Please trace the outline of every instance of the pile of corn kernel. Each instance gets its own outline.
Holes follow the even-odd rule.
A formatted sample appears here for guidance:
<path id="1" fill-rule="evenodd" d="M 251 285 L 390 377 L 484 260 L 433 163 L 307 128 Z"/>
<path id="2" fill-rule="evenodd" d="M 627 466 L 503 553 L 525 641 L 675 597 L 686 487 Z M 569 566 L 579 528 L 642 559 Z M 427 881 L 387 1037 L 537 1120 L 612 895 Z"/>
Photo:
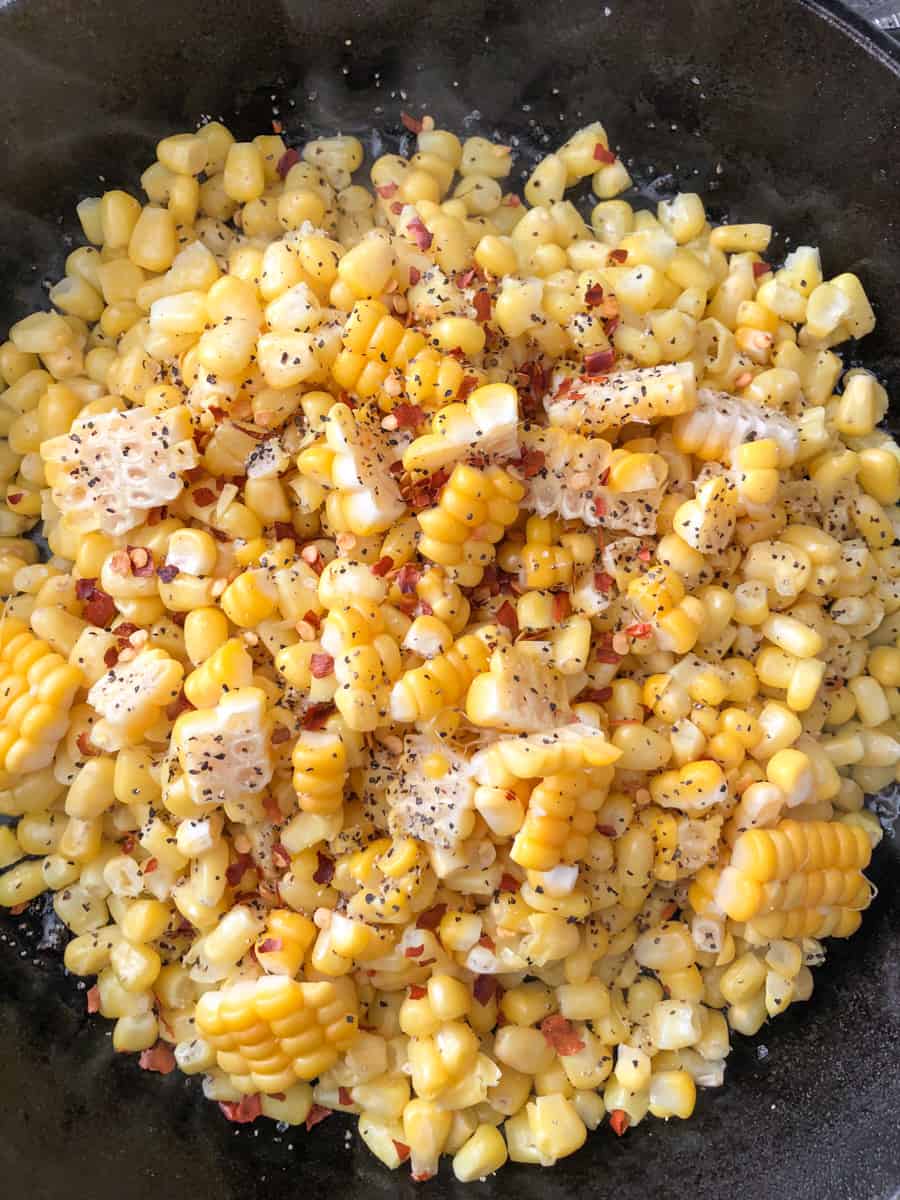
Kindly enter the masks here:
<path id="1" fill-rule="evenodd" d="M 92 978 L 87 1007 L 115 1021 L 112 1043 L 152 1070 L 194 1073 L 230 1119 L 312 1125 L 333 1110 L 357 1113 L 360 1137 L 382 1162 L 427 1180 L 447 1154 L 458 1180 L 478 1179 L 511 1161 L 549 1165 L 577 1150 L 607 1115 L 616 1134 L 647 1116 L 688 1118 L 698 1089 L 722 1084 L 731 1029 L 747 1035 L 810 993 L 824 938 L 853 934 L 872 893 L 863 873 L 881 830 L 862 798 L 896 781 L 900 734 L 900 449 L 880 427 L 888 399 L 873 374 L 844 368 L 832 347 L 873 329 L 873 311 L 855 274 L 824 279 L 817 249 L 801 245 L 777 269 L 764 259 L 772 230 L 764 224 L 710 226 L 700 196 L 686 192 L 641 212 L 619 197 L 632 183 L 599 122 L 578 131 L 512 192 L 510 148 L 404 116 L 409 157 L 382 155 L 361 184 L 362 144 L 343 135 L 288 148 L 278 133 L 239 143 L 220 123 L 163 139 L 141 181 L 147 202 L 115 190 L 77 206 L 85 237 L 42 311 L 17 322 L 0 351 L 0 461 L 6 504 L 0 515 L 0 815 L 0 904 L 19 912 L 44 891 L 73 935 L 64 952 L 69 972 Z M 587 221 L 564 193 L 589 176 L 597 202 Z M 26 533 L 41 521 L 52 556 L 43 563 Z"/>

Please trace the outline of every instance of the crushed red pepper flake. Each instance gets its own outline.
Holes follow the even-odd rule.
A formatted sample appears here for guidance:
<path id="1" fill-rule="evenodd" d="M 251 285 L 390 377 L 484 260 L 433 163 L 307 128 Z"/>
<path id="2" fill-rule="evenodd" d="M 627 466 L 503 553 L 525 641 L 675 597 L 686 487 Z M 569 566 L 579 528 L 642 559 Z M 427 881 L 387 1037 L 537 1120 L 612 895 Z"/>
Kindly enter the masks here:
<path id="1" fill-rule="evenodd" d="M 157 1042 L 155 1046 L 141 1052 L 139 1060 L 139 1067 L 144 1070 L 167 1075 L 176 1069 L 176 1060 L 170 1047 L 165 1042 Z"/>
<path id="2" fill-rule="evenodd" d="M 318 1104 L 313 1104 L 304 1122 L 307 1133 L 315 1126 L 332 1115 L 333 1110 Z"/>
<path id="3" fill-rule="evenodd" d="M 335 861 L 321 851 L 317 851 L 317 867 L 312 877 L 314 882 L 323 886 L 330 884 L 335 874 Z"/>
<path id="4" fill-rule="evenodd" d="M 561 1057 L 577 1053 L 584 1048 L 585 1044 L 570 1021 L 560 1014 L 553 1014 L 543 1019 L 540 1025 L 540 1029 L 546 1040 Z"/>
<path id="5" fill-rule="evenodd" d="M 416 1000 L 424 998 L 427 993 L 427 989 L 422 986 L 413 984 L 408 987 L 408 995 L 410 999 Z"/>
<path id="6" fill-rule="evenodd" d="M 372 574 L 380 578 L 387 576 L 394 566 L 394 561 L 392 557 L 387 555 L 380 558 L 377 562 L 372 565 L 371 570 Z"/>
<path id="7" fill-rule="evenodd" d="M 610 1115 L 610 1125 L 613 1131 L 617 1136 L 621 1137 L 629 1127 L 630 1123 L 630 1119 L 627 1113 L 621 1109 L 614 1109 Z"/>
<path id="8" fill-rule="evenodd" d="M 401 1163 L 406 1161 L 409 1159 L 411 1151 L 409 1146 L 402 1142 L 392 1138 L 391 1139 L 397 1153 L 398 1158 Z"/>
<path id="9" fill-rule="evenodd" d="M 261 1098 L 257 1093 L 251 1096 L 242 1096 L 238 1102 L 218 1102 L 218 1106 L 228 1121 L 237 1124 L 250 1124 L 262 1115 Z"/>
<path id="10" fill-rule="evenodd" d="M 427 930 L 433 930 L 437 928 L 446 912 L 447 908 L 447 903 L 439 903 L 424 911 L 419 914 L 416 920 L 416 928 Z"/>
<path id="11" fill-rule="evenodd" d="M 424 124 L 422 120 L 415 117 L 404 111 L 401 111 L 400 117 L 402 125 L 409 131 L 415 134 L 421 133 L 424 128 Z"/>
<path id="12" fill-rule="evenodd" d="M 517 893 L 520 889 L 521 885 L 521 881 L 517 879 L 513 876 L 507 873 L 503 873 L 500 880 L 499 887 L 500 892 Z"/>
<path id="13" fill-rule="evenodd" d="M 504 601 L 497 611 L 496 616 L 497 622 L 507 628 L 513 637 L 517 636 L 519 629 L 516 611 L 512 604 L 508 601 Z"/>
<path id="14" fill-rule="evenodd" d="M 329 717 L 337 711 L 335 705 L 330 702 L 319 702 L 309 706 L 301 720 L 301 727 L 308 731 L 320 730 L 324 728 Z"/>
<path id="15" fill-rule="evenodd" d="M 651 624 L 647 622 L 636 622 L 625 627 L 624 632 L 627 636 L 638 639 L 644 639 L 650 637 L 653 632 L 653 628 Z"/>
<path id="16" fill-rule="evenodd" d="M 602 164 L 608 165 L 614 163 L 617 158 L 616 154 L 606 147 L 600 142 L 595 144 L 593 155 L 594 160 Z"/>
<path id="17" fill-rule="evenodd" d="M 263 802 L 263 810 L 271 823 L 275 826 L 281 826 L 284 822 L 284 815 L 281 808 L 274 796 L 266 796 Z"/>
<path id="18" fill-rule="evenodd" d="M 300 154 L 295 148 L 288 148 L 280 157 L 276 166 L 277 173 L 282 180 L 284 180 L 292 167 L 302 160 Z"/>
<path id="19" fill-rule="evenodd" d="M 103 752 L 90 741 L 90 730 L 83 730 L 78 735 L 76 739 L 76 744 L 80 753 L 86 757 L 97 757 Z"/>
<path id="20" fill-rule="evenodd" d="M 339 1086 L 338 1095 L 339 1103 L 344 1106 L 352 1106 L 354 1102 L 351 1093 L 350 1089 L 344 1086 Z"/>
<path id="21" fill-rule="evenodd" d="M 495 976 L 488 974 L 478 974 L 473 984 L 473 995 L 475 1000 L 483 1006 L 489 1004 L 496 994 L 498 989 L 498 982 Z"/>
<path id="22" fill-rule="evenodd" d="M 101 1003 L 100 990 L 98 985 L 94 985 L 86 992 L 86 1004 L 87 1012 L 91 1014 L 99 1012 Z"/>
<path id="23" fill-rule="evenodd" d="M 590 307 L 594 307 L 600 304 L 604 297 L 604 290 L 601 284 L 595 283 L 586 289 L 584 298 L 586 304 Z"/>
<path id="24" fill-rule="evenodd" d="M 421 218 L 417 216 L 410 220 L 407 224 L 407 230 L 412 236 L 418 247 L 421 251 L 425 251 L 429 249 L 433 241 L 433 235 L 427 228 Z"/>
<path id="25" fill-rule="evenodd" d="M 113 618 L 116 612 L 115 603 L 110 595 L 98 588 L 94 587 L 91 594 L 84 607 L 83 613 L 84 617 L 90 624 L 100 628 L 106 628 Z"/>
<path id="26" fill-rule="evenodd" d="M 424 423 L 427 418 L 424 410 L 417 404 L 399 403 L 391 411 L 391 415 L 397 420 L 397 428 L 414 430 Z"/>
<path id="27" fill-rule="evenodd" d="M 475 295 L 472 302 L 476 313 L 476 319 L 481 323 L 485 323 L 490 320 L 492 309 L 492 303 L 490 293 L 484 289 L 480 289 Z"/>
<path id="28" fill-rule="evenodd" d="M 615 353 L 613 349 L 607 349 L 607 350 L 595 351 L 585 356 L 584 363 L 586 371 L 591 375 L 595 375 L 607 371 L 614 365 L 615 357 Z"/>
<path id="29" fill-rule="evenodd" d="M 230 864 L 226 869 L 226 881 L 230 887 L 235 887 L 239 885 L 245 873 L 253 868 L 253 862 L 252 857 L 248 854 L 239 854 L 236 860 Z"/>
<path id="30" fill-rule="evenodd" d="M 395 580 L 398 588 L 403 595 L 414 595 L 417 585 L 421 576 L 421 569 L 414 564 L 408 563 L 402 566 L 397 573 Z"/>
<path id="31" fill-rule="evenodd" d="M 568 592 L 554 593 L 552 604 L 552 613 L 554 621 L 558 623 L 563 621 L 570 616 L 572 611 L 571 598 Z"/>
<path id="32" fill-rule="evenodd" d="M 614 580 L 612 576 L 606 572 L 599 571 L 594 573 L 594 585 L 597 591 L 607 594 L 611 591 L 614 586 Z"/>
<path id="33" fill-rule="evenodd" d="M 310 658 L 310 671 L 313 678 L 320 679 L 325 678 L 332 674 L 334 669 L 334 658 L 329 654 L 322 652 L 312 654 Z"/>

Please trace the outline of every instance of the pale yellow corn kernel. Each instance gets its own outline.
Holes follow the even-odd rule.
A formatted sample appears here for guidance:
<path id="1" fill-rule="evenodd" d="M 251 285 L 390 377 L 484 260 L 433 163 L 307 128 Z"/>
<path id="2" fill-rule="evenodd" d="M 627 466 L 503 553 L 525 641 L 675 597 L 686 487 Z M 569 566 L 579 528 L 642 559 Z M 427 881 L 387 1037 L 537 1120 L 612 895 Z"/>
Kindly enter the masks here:
<path id="1" fill-rule="evenodd" d="M 493 1055 L 500 1062 L 530 1075 L 546 1070 L 554 1061 L 555 1052 L 539 1029 L 511 1024 L 507 1024 L 497 1029 L 494 1035 Z"/>
<path id="2" fill-rule="evenodd" d="M 167 927 L 172 914 L 170 906 L 158 900 L 150 899 L 139 899 L 132 904 L 120 924 L 124 938 L 129 942 L 136 944 L 154 941 L 161 936 Z"/>
<path id="3" fill-rule="evenodd" d="M 521 984 L 504 992 L 501 1002 L 501 1010 L 508 1021 L 520 1025 L 535 1025 L 554 1010 L 555 1003 L 552 989 L 539 981 Z"/>
<path id="4" fill-rule="evenodd" d="M 861 450 L 858 455 L 858 469 L 857 478 L 860 485 L 874 500 L 885 506 L 895 505 L 900 497 L 900 458 L 889 449 L 882 447 L 874 447 Z"/>
<path id="5" fill-rule="evenodd" d="M 601 200 L 610 200 L 628 189 L 633 184 L 627 169 L 619 158 L 611 164 L 602 166 L 593 174 L 591 186 L 593 193 Z"/>
<path id="6" fill-rule="evenodd" d="M 848 681 L 847 687 L 855 699 L 857 716 L 864 726 L 871 728 L 882 725 L 890 719 L 891 714 L 886 694 L 878 680 L 870 676 L 862 675 Z"/>
<path id="7" fill-rule="evenodd" d="M 234 142 L 229 147 L 224 167 L 223 183 L 225 192 L 229 198 L 242 204 L 256 199 L 261 196 L 265 188 L 265 170 L 263 158 L 258 149 L 253 143 L 240 143 Z"/>
<path id="8" fill-rule="evenodd" d="M 157 1017 L 151 1010 L 147 1012 L 121 1016 L 117 1019 L 113 1031 L 113 1048 L 120 1053 L 135 1053 L 152 1047 L 159 1038 L 159 1027 Z"/>
<path id="9" fill-rule="evenodd" d="M 721 978 L 719 986 L 723 997 L 729 1005 L 739 1004 L 755 994 L 764 986 L 766 975 L 766 965 L 754 954 L 749 952 L 736 959 L 726 969 Z"/>
<path id="10" fill-rule="evenodd" d="M 584 1144 L 587 1134 L 586 1127 L 573 1103 L 559 1092 L 538 1096 L 526 1106 L 527 1118 L 533 1141 L 539 1153 L 549 1160 L 553 1161 L 573 1153 Z"/>
<path id="11" fill-rule="evenodd" d="M 893 688 L 900 687 L 900 648 L 893 646 L 877 646 L 870 651 L 867 662 L 868 675 L 884 688 Z"/>
<path id="12" fill-rule="evenodd" d="M 0 907 L 11 908 L 21 904 L 26 904 L 48 889 L 39 861 L 30 860 L 18 863 L 0 875 Z"/>
<path id="13" fill-rule="evenodd" d="M 744 253 L 750 251 L 761 253 L 765 251 L 771 239 L 772 233 L 771 226 L 760 224 L 746 224 L 742 225 L 725 225 L 714 228 L 710 234 L 710 244 L 727 253 Z"/>
<path id="14" fill-rule="evenodd" d="M 636 960 L 641 966 L 651 970 L 672 971 L 682 970 L 692 965 L 695 959 L 695 947 L 687 926 L 680 922 L 666 922 L 660 925 L 654 926 L 641 935 L 634 944 L 633 952 Z"/>
<path id="15" fill-rule="evenodd" d="M 175 223 L 172 215 L 168 210 L 147 205 L 141 212 L 128 240 L 128 257 L 136 265 L 146 270 L 159 272 L 169 269 L 174 259 L 178 248 Z"/>
<path id="16" fill-rule="evenodd" d="M 674 1117 L 686 1119 L 692 1115 L 696 1101 L 696 1086 L 694 1080 L 687 1070 L 672 1070 L 654 1071 L 649 1085 L 649 1110 L 653 1116 L 668 1119 Z"/>
<path id="17" fill-rule="evenodd" d="M 454 1155 L 452 1164 L 455 1177 L 462 1183 L 472 1182 L 492 1174 L 505 1164 L 508 1156 L 506 1144 L 500 1131 L 493 1125 L 481 1124 Z"/>
<path id="18" fill-rule="evenodd" d="M 127 992 L 135 994 L 144 993 L 152 987 L 159 973 L 161 966 L 160 957 L 153 948 L 144 944 L 134 944 L 122 939 L 111 949 L 110 962 L 119 983 Z"/>
<path id="19" fill-rule="evenodd" d="M 663 1000 L 656 1003 L 652 1008 L 649 1019 L 649 1032 L 655 1046 L 662 1050 L 677 1050 L 695 1043 L 701 1035 L 699 1006 L 690 1002 L 670 1000 Z"/>

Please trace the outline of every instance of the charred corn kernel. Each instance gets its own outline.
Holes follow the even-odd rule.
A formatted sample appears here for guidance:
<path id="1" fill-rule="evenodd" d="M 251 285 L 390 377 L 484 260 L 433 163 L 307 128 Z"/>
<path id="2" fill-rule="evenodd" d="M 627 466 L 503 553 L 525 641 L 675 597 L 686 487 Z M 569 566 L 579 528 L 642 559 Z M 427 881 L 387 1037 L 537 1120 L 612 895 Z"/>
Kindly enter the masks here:
<path id="1" fill-rule="evenodd" d="M 347 979 L 302 983 L 277 974 L 204 994 L 198 1002 L 195 1015 L 198 1031 L 215 1050 L 219 1068 L 227 1074 L 238 1091 L 254 1091 L 269 1095 L 318 1076 L 335 1064 L 339 1052 L 348 1048 L 358 1033 L 357 1003 L 354 985 Z"/>

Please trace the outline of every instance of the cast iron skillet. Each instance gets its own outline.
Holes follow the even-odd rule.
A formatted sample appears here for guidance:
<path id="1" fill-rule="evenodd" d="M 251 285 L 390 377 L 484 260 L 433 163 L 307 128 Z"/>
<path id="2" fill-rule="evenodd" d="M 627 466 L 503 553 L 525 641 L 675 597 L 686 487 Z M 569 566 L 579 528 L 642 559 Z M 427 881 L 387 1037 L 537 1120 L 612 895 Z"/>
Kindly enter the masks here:
<path id="1" fill-rule="evenodd" d="M 450 0 L 432 6 L 413 0 L 281 0 L 21 0 L 0 6 L 0 117 L 4 166 L 0 191 L 0 329 L 41 302 L 41 280 L 59 278 L 74 202 L 107 186 L 134 184 L 158 137 L 212 114 L 252 136 L 278 115 L 294 140 L 321 130 L 368 131 L 369 147 L 400 142 L 399 110 L 428 111 L 459 132 L 495 131 L 521 142 L 523 167 L 588 119 L 602 118 L 649 200 L 683 187 L 707 195 L 715 216 L 771 220 L 788 244 L 811 240 L 822 247 L 827 270 L 857 270 L 876 304 L 880 325 L 860 354 L 891 386 L 900 386 L 899 67 L 887 41 L 865 40 L 860 27 L 842 26 L 817 6 L 773 0 L 597 0 Z M 732 1193 L 798 1200 L 885 1200 L 900 1193 L 900 1074 L 900 899 L 897 846 L 888 839 L 872 869 L 880 894 L 855 939 L 831 945 L 811 1005 L 796 1006 L 750 1041 L 736 1036 L 725 1089 L 704 1094 L 690 1123 L 648 1121 L 619 1141 L 604 1127 L 578 1154 L 551 1171 L 511 1166 L 472 1195 L 717 1200 Z M 309 1135 L 264 1124 L 236 1130 L 179 1075 L 151 1076 L 111 1052 L 107 1024 L 85 1016 L 84 984 L 65 977 L 58 963 L 58 930 L 38 903 L 35 916 L 0 920 L 0 1172 L 4 1192 L 47 1200 L 191 1200 L 415 1194 L 408 1176 L 383 1170 L 338 1116 Z M 446 1168 L 421 1194 L 440 1198 L 463 1193 Z"/>

